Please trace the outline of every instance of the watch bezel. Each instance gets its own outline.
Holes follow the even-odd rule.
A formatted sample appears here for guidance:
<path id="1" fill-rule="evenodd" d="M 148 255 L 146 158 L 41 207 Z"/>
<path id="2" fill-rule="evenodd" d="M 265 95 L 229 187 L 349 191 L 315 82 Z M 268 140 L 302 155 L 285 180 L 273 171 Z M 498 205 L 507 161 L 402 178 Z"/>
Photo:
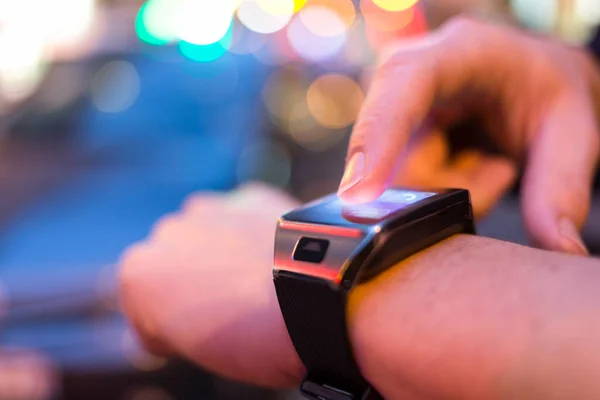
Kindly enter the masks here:
<path id="1" fill-rule="evenodd" d="M 360 277 L 362 268 L 378 246 L 378 238 L 382 238 L 399 228 L 408 225 L 460 203 L 470 203 L 469 191 L 462 189 L 445 189 L 434 191 L 435 195 L 424 199 L 405 208 L 370 226 L 364 225 L 358 225 L 354 227 L 340 226 L 321 223 L 317 221 L 308 222 L 295 220 L 288 217 L 293 211 L 282 215 L 278 222 L 277 231 L 292 229 L 301 233 L 316 234 L 316 238 L 330 239 L 339 236 L 353 237 L 357 240 L 357 244 L 337 270 L 330 270 L 325 274 L 325 268 L 299 261 L 294 263 L 294 268 L 283 268 L 282 270 L 294 273 L 329 280 L 334 285 L 345 291 L 349 291 Z M 303 207 L 312 206 L 331 200 L 332 194 L 309 203 Z M 274 274 L 278 273 L 280 266 L 275 265 Z M 405 190 L 403 187 L 394 189 Z M 292 253 L 288 257 L 292 259 Z"/>

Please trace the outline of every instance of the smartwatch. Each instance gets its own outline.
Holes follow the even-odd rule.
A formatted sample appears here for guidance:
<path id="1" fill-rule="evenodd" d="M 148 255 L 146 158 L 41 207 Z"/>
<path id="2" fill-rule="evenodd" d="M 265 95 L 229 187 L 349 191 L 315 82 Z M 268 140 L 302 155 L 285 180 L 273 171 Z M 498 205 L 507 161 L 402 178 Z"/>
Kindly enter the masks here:
<path id="1" fill-rule="evenodd" d="M 343 203 L 335 194 L 313 201 L 280 217 L 276 231 L 273 275 L 278 300 L 287 329 L 297 352 L 308 372 L 300 387 L 301 393 L 307 398 L 315 400 L 361 400 L 382 398 L 362 376 L 354 359 L 347 331 L 346 306 L 348 295 L 354 285 L 367 281 L 404 259 L 455 234 L 462 233 L 475 234 L 469 191 L 458 189 L 448 189 L 432 192 L 398 189 L 389 189 L 375 201 L 359 205 Z"/>

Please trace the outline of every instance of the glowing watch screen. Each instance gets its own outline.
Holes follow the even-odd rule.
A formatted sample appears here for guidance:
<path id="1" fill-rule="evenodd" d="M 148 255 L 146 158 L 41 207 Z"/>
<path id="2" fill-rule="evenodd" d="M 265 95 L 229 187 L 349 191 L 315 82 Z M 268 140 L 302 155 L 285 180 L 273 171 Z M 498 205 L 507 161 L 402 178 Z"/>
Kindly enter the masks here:
<path id="1" fill-rule="evenodd" d="M 352 226 L 360 225 L 367 226 L 373 225 L 411 206 L 423 201 L 428 198 L 436 195 L 438 193 L 390 189 L 376 200 L 372 202 L 361 204 L 347 204 L 343 202 L 335 195 L 330 196 L 317 203 L 310 203 L 305 207 L 291 212 L 284 216 L 285 220 L 309 223 L 315 223 L 331 225 Z"/>

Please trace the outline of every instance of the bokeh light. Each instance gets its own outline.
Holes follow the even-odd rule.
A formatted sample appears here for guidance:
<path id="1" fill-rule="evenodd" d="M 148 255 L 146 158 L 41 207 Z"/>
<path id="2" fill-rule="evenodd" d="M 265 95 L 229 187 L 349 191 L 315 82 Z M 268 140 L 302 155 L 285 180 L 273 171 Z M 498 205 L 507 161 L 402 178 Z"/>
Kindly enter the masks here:
<path id="1" fill-rule="evenodd" d="M 285 133 L 289 134 L 297 143 L 302 144 L 308 141 L 311 141 L 312 136 L 311 134 L 317 130 L 322 131 L 324 128 L 317 123 L 310 113 L 307 104 L 305 95 L 301 100 L 292 105 L 290 111 L 286 116 L 286 124 L 284 125 Z"/>
<path id="2" fill-rule="evenodd" d="M 298 145 L 307 150 L 315 152 L 323 151 L 328 149 L 340 142 L 347 133 L 346 129 L 330 129 L 318 124 L 316 120 L 312 117 L 308 108 L 306 100 L 296 104 L 293 108 L 289 116 L 287 128 L 286 132 Z"/>
<path id="3" fill-rule="evenodd" d="M 368 41 L 375 52 L 378 52 L 390 43 L 399 39 L 402 38 L 412 37 L 425 34 L 428 30 L 427 23 L 423 10 L 419 7 L 415 7 L 409 12 L 412 12 L 412 18 L 409 24 L 401 29 L 393 31 L 387 31 L 374 28 L 371 24 L 366 23 L 366 36 Z"/>
<path id="4" fill-rule="evenodd" d="M 600 3 L 596 0 L 580 0 L 575 2 L 575 15 L 583 21 L 590 26 L 595 26 L 600 25 Z"/>
<path id="5" fill-rule="evenodd" d="M 179 49 L 182 54 L 189 59 L 199 62 L 208 62 L 215 61 L 226 53 L 231 43 L 233 29 L 232 29 L 231 25 L 229 30 L 222 39 L 215 43 L 206 45 L 199 45 L 183 41 L 179 41 Z"/>
<path id="6" fill-rule="evenodd" d="M 233 24 L 232 39 L 229 48 L 229 52 L 242 55 L 255 53 L 265 45 L 267 41 L 268 35 L 257 33 L 248 29 L 243 24 Z"/>
<path id="7" fill-rule="evenodd" d="M 385 10 L 394 12 L 403 11 L 408 9 L 414 6 L 419 0 L 373 0 L 376 5 Z"/>
<path id="8" fill-rule="evenodd" d="M 326 60 L 338 54 L 343 47 L 346 41 L 346 35 L 345 31 L 336 36 L 319 36 L 309 30 L 300 18 L 295 18 L 289 25 L 287 29 L 287 36 L 290 44 L 296 53 L 308 61 L 317 62 Z M 327 14 L 331 18 L 337 18 L 335 14 Z M 318 10 L 319 11 L 330 13 L 323 8 Z"/>
<path id="9" fill-rule="evenodd" d="M 46 25 L 45 31 L 47 32 L 46 40 L 54 45 L 61 46 L 65 46 L 80 41 L 84 40 L 92 25 L 95 15 L 96 7 L 95 0 L 54 0 L 41 2 L 44 6 L 44 9 L 31 10 L 31 12 L 36 12 L 43 15 L 43 20 Z"/>
<path id="10" fill-rule="evenodd" d="M 272 37 L 266 41 L 265 45 L 261 46 L 258 50 L 253 53 L 254 57 L 264 64 L 268 65 L 277 66 L 281 66 L 289 63 L 292 59 L 291 55 L 286 51 L 282 51 L 282 45 L 278 42 L 274 41 Z"/>
<path id="11" fill-rule="evenodd" d="M 293 14 L 296 7 L 295 1 L 279 0 L 255 0 L 259 7 L 268 13 L 272 15 L 279 15 L 288 16 L 291 14 Z"/>
<path id="12" fill-rule="evenodd" d="M 8 109 L 7 104 L 15 104 L 27 98 L 38 88 L 48 70 L 49 63 L 56 59 L 72 58 L 83 53 L 83 49 L 89 47 L 90 35 L 96 14 L 96 0 L 58 0 L 54 1 L 28 0 L 0 0 L 0 102 L 4 109 Z"/>
<path id="13" fill-rule="evenodd" d="M 376 60 L 376 55 L 369 43 L 365 34 L 365 23 L 363 18 L 357 21 L 349 32 L 344 51 L 344 55 L 347 61 L 352 65 L 363 68 L 374 64 Z"/>
<path id="14" fill-rule="evenodd" d="M 291 114 L 295 107 L 299 104 L 305 103 L 306 93 L 309 84 L 304 84 L 303 79 L 299 72 L 290 68 L 286 68 L 273 72 L 267 79 L 262 92 L 262 99 L 268 111 L 273 118 L 275 123 L 282 128 L 286 129 Z M 306 116 L 310 116 L 307 111 Z"/>
<path id="15" fill-rule="evenodd" d="M 237 16 L 241 23 L 251 30 L 260 33 L 271 33 L 276 32 L 284 28 L 289 22 L 294 14 L 295 4 L 293 0 L 243 0 L 237 10 Z"/>
<path id="16" fill-rule="evenodd" d="M 314 81 L 309 88 L 307 94 L 307 105 L 312 115 L 318 123 L 326 127 L 339 129 L 350 126 L 355 121 L 364 98 L 363 92 L 359 85 L 353 80 L 346 76 L 338 74 L 327 74 Z"/>
<path id="17" fill-rule="evenodd" d="M 294 12 L 297 12 L 303 8 L 306 3 L 307 0 L 294 0 Z"/>
<path id="18" fill-rule="evenodd" d="M 180 2 L 172 0 L 148 0 L 139 10 L 136 20 L 136 33 L 141 40 L 147 43 L 155 45 L 161 45 L 171 43 L 177 39 L 177 21 Z"/>
<path id="19" fill-rule="evenodd" d="M 553 30 L 556 24 L 557 16 L 558 11 L 556 1 L 542 1 L 520 0 L 510 0 L 511 8 L 520 21 L 524 23 L 528 28 L 549 33 Z"/>
<path id="20" fill-rule="evenodd" d="M 397 31 L 401 30 L 407 26 L 414 20 L 415 8 L 413 7 L 400 11 L 394 12 L 382 9 L 375 4 L 373 0 L 361 0 L 360 5 L 363 18 L 369 29 L 374 29 L 387 32 Z"/>
<path id="21" fill-rule="evenodd" d="M 308 30 L 314 34 L 323 37 L 329 37 L 343 35 L 345 34 L 348 28 L 339 16 L 334 11 L 329 8 L 321 6 L 311 6 L 303 9 L 299 14 L 299 18 Z"/>
<path id="22" fill-rule="evenodd" d="M 183 0 L 177 14 L 177 34 L 180 39 L 190 44 L 199 45 L 211 45 L 221 40 L 229 31 L 234 13 L 234 3 L 230 0 Z"/>
<path id="23" fill-rule="evenodd" d="M 13 23 L 6 23 L 0 27 L 0 87 L 2 98 L 11 102 L 18 102 L 30 95 L 42 80 L 46 67 L 46 45 L 43 36 L 25 24 L 20 24 L 18 20 Z"/>
<path id="24" fill-rule="evenodd" d="M 93 77 L 90 90 L 92 101 L 96 108 L 100 111 L 108 113 L 113 113 L 125 111 L 134 103 L 138 96 L 140 91 L 140 77 L 134 65 L 127 61 L 118 60 L 107 63 L 98 70 Z"/>
<path id="25" fill-rule="evenodd" d="M 319 36 L 337 36 L 346 32 L 353 24 L 356 18 L 356 10 L 352 0 L 308 0 L 305 6 L 298 14 L 302 21 L 310 31 Z"/>

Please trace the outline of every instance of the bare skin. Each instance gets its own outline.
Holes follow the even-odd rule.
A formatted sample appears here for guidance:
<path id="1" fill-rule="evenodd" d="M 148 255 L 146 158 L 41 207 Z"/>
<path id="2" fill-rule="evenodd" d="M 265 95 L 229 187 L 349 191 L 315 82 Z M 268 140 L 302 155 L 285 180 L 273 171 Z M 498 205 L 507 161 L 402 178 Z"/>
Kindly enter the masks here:
<path id="1" fill-rule="evenodd" d="M 600 365 L 600 295 L 600 262 L 595 259 L 534 249 L 476 236 L 456 236 L 408 259 L 372 281 L 358 287 L 352 292 L 348 315 L 351 342 L 362 373 L 388 399 L 600 399 L 600 384 L 596 378 Z M 132 248 L 123 256 L 121 277 L 123 308 L 146 344 L 157 352 L 183 355 L 209 370 L 229 378 L 272 387 L 289 387 L 298 384 L 305 371 L 290 341 L 275 297 L 271 268 L 275 217 L 297 203 L 277 191 L 261 186 L 250 186 L 228 195 L 194 196 L 179 212 L 159 222 L 149 240 Z"/>
<path id="2" fill-rule="evenodd" d="M 512 28 L 488 25 L 464 18 L 453 21 L 430 36 L 403 43 L 387 51 L 376 75 L 350 144 L 347 170 L 339 194 L 349 202 L 374 200 L 392 181 L 420 187 L 453 186 L 470 188 L 477 214 L 484 214 L 512 183 L 519 168 L 524 168 L 522 209 L 527 228 L 535 244 L 575 255 L 533 249 L 480 237 L 456 236 L 410 258 L 352 292 L 348 314 L 350 339 L 362 373 L 388 399 L 600 399 L 600 386 L 596 378 L 600 365 L 600 295 L 600 261 L 580 256 L 587 253 L 578 232 L 588 213 L 591 181 L 598 160 L 599 142 L 595 105 L 599 85 L 597 68 L 585 53 L 546 38 L 532 37 Z M 264 386 L 285 387 L 296 385 L 305 372 L 288 336 L 276 301 L 271 272 L 274 221 L 281 213 L 296 206 L 295 201 L 270 188 L 250 186 L 226 195 L 192 197 L 179 212 L 159 222 L 148 240 L 131 248 L 123 257 L 121 278 L 124 309 L 146 345 L 158 352 L 179 354 L 218 374 Z M 473 150 L 451 158 L 442 128 L 471 114 L 480 117 L 505 154 L 493 157 Z"/>
<path id="3" fill-rule="evenodd" d="M 349 202 L 362 202 L 376 199 L 391 182 L 420 187 L 465 187 L 471 190 L 476 213 L 480 215 L 488 211 L 513 183 L 518 169 L 523 167 L 522 210 L 526 227 L 534 244 L 549 249 L 579 254 L 587 253 L 578 232 L 586 218 L 589 209 L 591 182 L 598 163 L 600 142 L 595 105 L 600 91 L 598 67 L 585 52 L 548 38 L 531 36 L 512 27 L 488 24 L 459 16 L 426 37 L 399 42 L 385 51 L 351 138 L 346 171 L 339 191 L 340 197 Z M 473 149 L 450 158 L 447 140 L 440 130 L 467 117 L 479 117 L 492 139 L 504 153 L 500 156 L 491 156 Z"/>

